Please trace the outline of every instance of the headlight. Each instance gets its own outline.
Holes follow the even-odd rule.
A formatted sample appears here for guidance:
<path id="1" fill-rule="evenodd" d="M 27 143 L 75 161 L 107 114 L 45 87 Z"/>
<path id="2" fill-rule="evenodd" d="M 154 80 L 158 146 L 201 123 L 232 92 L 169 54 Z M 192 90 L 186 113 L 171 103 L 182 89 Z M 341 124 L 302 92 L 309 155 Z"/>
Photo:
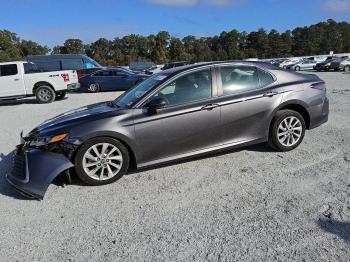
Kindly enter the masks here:
<path id="1" fill-rule="evenodd" d="M 68 133 L 63 133 L 65 134 L 60 134 L 55 136 L 45 137 L 38 137 L 34 139 L 30 142 L 30 146 L 41 147 L 39 146 L 44 146 L 49 144 L 56 143 L 61 141 L 68 136 Z"/>
<path id="2" fill-rule="evenodd" d="M 325 66 L 330 66 L 331 64 L 332 63 L 329 63 L 325 64 Z"/>

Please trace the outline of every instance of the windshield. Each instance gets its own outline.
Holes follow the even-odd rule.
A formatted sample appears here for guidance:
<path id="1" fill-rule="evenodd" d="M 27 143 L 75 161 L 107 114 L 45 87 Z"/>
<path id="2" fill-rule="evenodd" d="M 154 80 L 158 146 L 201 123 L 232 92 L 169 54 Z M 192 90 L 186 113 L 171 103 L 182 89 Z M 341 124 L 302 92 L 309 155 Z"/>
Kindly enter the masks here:
<path id="1" fill-rule="evenodd" d="M 142 82 L 138 85 L 131 89 L 115 100 L 116 107 L 117 106 L 123 108 L 128 108 L 130 107 L 137 102 L 148 92 L 165 79 L 169 75 L 165 74 L 156 74 Z"/>

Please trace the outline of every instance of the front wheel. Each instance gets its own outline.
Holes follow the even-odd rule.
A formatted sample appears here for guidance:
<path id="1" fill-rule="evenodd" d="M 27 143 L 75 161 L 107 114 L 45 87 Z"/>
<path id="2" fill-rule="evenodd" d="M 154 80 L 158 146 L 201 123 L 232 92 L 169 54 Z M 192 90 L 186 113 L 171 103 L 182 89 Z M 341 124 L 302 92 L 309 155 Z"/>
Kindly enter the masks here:
<path id="1" fill-rule="evenodd" d="M 296 68 L 295 66 L 295 71 L 300 71 L 301 68 L 298 66 Z"/>
<path id="2" fill-rule="evenodd" d="M 98 137 L 100 138 L 95 138 L 88 141 L 78 150 L 75 160 L 75 166 L 78 177 L 84 182 L 90 185 L 96 186 L 101 185 L 110 184 L 125 175 L 129 167 L 130 158 L 128 150 L 122 143 L 115 139 L 107 137 Z"/>
<path id="3" fill-rule="evenodd" d="M 296 148 L 300 145 L 303 140 L 305 134 L 306 126 L 304 118 L 298 112 L 291 110 L 282 110 L 277 113 L 273 120 L 272 125 L 270 132 L 269 139 L 269 145 L 273 148 L 279 151 L 290 151 Z"/>
<path id="4" fill-rule="evenodd" d="M 37 88 L 35 92 L 36 100 L 39 101 L 37 102 L 42 104 L 45 103 L 50 103 L 54 101 L 55 101 L 56 95 L 55 91 L 50 87 L 48 86 L 41 86 Z"/>
<path id="5" fill-rule="evenodd" d="M 344 71 L 346 72 L 350 72 L 350 65 L 348 65 L 344 67 Z"/>

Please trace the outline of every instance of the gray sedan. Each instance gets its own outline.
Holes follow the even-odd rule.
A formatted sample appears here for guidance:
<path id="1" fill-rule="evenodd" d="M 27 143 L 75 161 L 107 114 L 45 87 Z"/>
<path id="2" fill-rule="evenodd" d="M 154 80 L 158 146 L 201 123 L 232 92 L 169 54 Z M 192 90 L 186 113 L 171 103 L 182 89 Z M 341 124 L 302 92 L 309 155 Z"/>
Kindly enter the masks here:
<path id="1" fill-rule="evenodd" d="M 329 104 L 326 94 L 325 82 L 315 75 L 307 75 L 281 69 L 269 64 L 254 62 L 213 62 L 181 67 L 155 74 L 114 101 L 87 106 L 58 116 L 40 125 L 22 139 L 22 144 L 18 146 L 14 170 L 8 177 L 9 182 L 22 193 L 41 199 L 52 180 L 64 171 L 74 171 L 83 182 L 92 185 L 103 185 L 114 182 L 126 174 L 131 165 L 139 169 L 215 151 L 266 142 L 276 151 L 289 151 L 298 147 L 303 140 L 306 130 L 315 128 L 328 120 Z"/>
<path id="2" fill-rule="evenodd" d="M 308 70 L 313 70 L 314 66 L 316 66 L 317 62 L 317 61 L 311 60 L 304 60 L 300 62 L 292 65 L 287 68 L 295 71 Z"/>

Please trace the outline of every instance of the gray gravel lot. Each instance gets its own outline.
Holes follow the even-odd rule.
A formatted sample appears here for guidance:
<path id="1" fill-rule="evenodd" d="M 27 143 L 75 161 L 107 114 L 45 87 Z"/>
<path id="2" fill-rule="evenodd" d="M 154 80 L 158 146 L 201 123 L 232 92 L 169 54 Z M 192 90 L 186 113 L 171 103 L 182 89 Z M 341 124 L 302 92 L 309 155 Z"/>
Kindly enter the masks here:
<path id="1" fill-rule="evenodd" d="M 331 108 L 330 122 L 317 129 L 308 132 L 302 145 L 293 152 L 278 153 L 260 145 L 148 170 L 128 175 L 112 185 L 100 187 L 87 187 L 77 183 L 63 187 L 60 181 L 51 185 L 43 202 L 25 200 L 8 185 L 4 177 L 11 168 L 11 153 L 18 141 L 21 129 L 27 132 L 46 119 L 68 110 L 88 104 L 111 99 L 120 93 L 86 94 L 70 94 L 66 100 L 47 105 L 38 105 L 31 99 L 13 102 L 0 102 L 1 137 L 0 142 L 0 261 L 118 261 L 230 261 L 237 260 L 260 261 L 350 261 L 350 74 L 329 72 L 318 74 L 327 82 Z"/>

